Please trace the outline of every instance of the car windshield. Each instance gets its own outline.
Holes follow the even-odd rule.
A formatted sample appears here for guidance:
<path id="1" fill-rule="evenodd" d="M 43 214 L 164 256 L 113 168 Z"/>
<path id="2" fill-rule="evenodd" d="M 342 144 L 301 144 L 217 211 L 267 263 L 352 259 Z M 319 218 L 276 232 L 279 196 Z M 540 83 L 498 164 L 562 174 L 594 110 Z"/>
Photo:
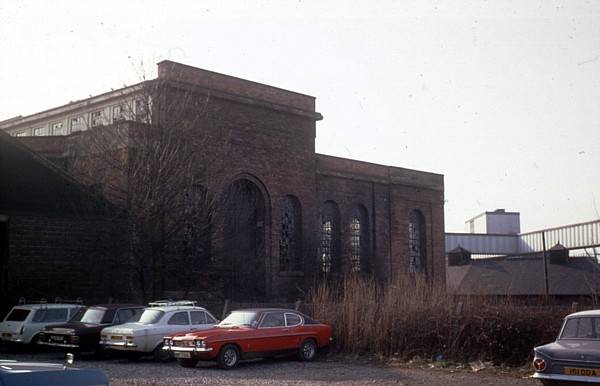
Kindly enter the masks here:
<path id="1" fill-rule="evenodd" d="M 128 322 L 136 322 L 147 325 L 150 324 L 155 324 L 159 322 L 162 317 L 165 313 L 164 311 L 153 309 L 146 309 L 141 313 L 135 316 Z"/>
<path id="2" fill-rule="evenodd" d="M 567 319 L 561 332 L 560 339 L 600 339 L 600 317 L 576 317 Z"/>
<path id="3" fill-rule="evenodd" d="M 81 309 L 72 317 L 71 321 L 94 324 L 100 324 L 109 323 L 113 320 L 106 320 L 105 314 L 107 314 L 105 309 L 95 308 L 89 308 L 85 309 Z"/>
<path id="4" fill-rule="evenodd" d="M 29 310 L 23 309 L 13 309 L 8 315 L 5 320 L 6 321 L 19 321 L 17 322 L 23 321 L 26 319 L 30 312 Z"/>
<path id="5" fill-rule="evenodd" d="M 230 314 L 216 326 L 228 326 L 226 327 L 235 326 L 252 326 L 254 321 L 255 323 L 258 318 L 258 312 L 248 311 L 235 311 Z"/>

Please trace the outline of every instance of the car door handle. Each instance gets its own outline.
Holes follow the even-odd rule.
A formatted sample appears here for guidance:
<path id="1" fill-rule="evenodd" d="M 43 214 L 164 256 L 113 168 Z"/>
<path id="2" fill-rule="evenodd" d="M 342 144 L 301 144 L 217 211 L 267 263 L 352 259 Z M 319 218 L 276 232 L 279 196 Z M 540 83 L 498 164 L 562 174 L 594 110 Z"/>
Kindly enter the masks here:
<path id="1" fill-rule="evenodd" d="M 285 328 L 287 329 L 282 329 L 283 332 L 290 332 L 290 329 L 289 329 Z"/>
<path id="2" fill-rule="evenodd" d="M 196 328 L 191 328 L 190 331 L 195 331 L 198 329 Z"/>

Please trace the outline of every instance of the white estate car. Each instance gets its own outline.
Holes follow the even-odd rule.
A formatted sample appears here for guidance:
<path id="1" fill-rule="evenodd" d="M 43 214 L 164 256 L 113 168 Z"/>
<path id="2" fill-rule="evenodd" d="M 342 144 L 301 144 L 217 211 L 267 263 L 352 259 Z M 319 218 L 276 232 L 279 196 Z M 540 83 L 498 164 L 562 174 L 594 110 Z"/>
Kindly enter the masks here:
<path id="1" fill-rule="evenodd" d="M 104 328 L 101 332 L 100 344 L 103 348 L 128 352 L 135 356 L 152 353 L 155 360 L 160 361 L 167 359 L 170 354 L 162 349 L 163 337 L 176 332 L 193 331 L 211 328 L 219 321 L 203 307 L 191 306 L 189 302 L 173 303 L 151 303 L 151 307 L 145 308 L 136 321 L 116 326 Z"/>
<path id="2" fill-rule="evenodd" d="M 84 305 L 78 304 L 53 304 L 43 303 L 41 304 L 27 304 L 14 306 L 0 325 L 0 340 L 7 342 L 21 343 L 25 344 L 34 343 L 37 339 L 39 332 L 45 327 L 65 323 Z"/>

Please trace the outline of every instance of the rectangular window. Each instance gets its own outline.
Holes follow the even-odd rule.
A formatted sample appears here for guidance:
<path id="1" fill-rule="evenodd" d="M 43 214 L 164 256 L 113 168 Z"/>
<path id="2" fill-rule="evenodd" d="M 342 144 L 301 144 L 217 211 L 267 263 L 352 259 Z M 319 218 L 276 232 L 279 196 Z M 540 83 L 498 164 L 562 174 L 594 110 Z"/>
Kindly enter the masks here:
<path id="1" fill-rule="evenodd" d="M 51 125 L 52 129 L 52 134 L 56 136 L 66 135 L 67 134 L 66 129 L 63 122 L 56 122 Z"/>
<path id="2" fill-rule="evenodd" d="M 93 127 L 100 126 L 104 124 L 103 113 L 102 111 L 95 111 L 90 114 L 90 126 Z"/>
<path id="3" fill-rule="evenodd" d="M 150 121 L 149 114 L 150 109 L 149 108 L 149 100 L 142 98 L 135 100 L 134 104 L 135 112 L 135 120 L 139 122 L 142 122 L 147 123 Z"/>
<path id="4" fill-rule="evenodd" d="M 28 136 L 28 132 L 27 130 L 23 130 L 25 131 L 14 132 L 12 135 L 17 137 L 21 137 Z"/>
<path id="5" fill-rule="evenodd" d="M 46 136 L 48 135 L 48 131 L 46 127 L 41 127 L 33 129 L 33 135 L 36 136 Z"/>
<path id="6" fill-rule="evenodd" d="M 70 119 L 70 123 L 71 133 L 85 130 L 85 123 L 84 116 L 76 116 L 78 117 L 73 117 Z"/>
<path id="7" fill-rule="evenodd" d="M 116 106 L 112 106 L 112 122 L 114 123 L 116 122 L 125 120 L 125 106 L 123 105 L 114 105 Z"/>

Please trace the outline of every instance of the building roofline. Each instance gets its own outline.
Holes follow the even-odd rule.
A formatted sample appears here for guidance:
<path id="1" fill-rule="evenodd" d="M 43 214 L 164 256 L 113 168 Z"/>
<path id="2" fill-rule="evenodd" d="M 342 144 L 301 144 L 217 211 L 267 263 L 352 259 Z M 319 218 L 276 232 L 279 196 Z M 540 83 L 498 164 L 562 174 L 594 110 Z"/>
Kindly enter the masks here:
<path id="1" fill-rule="evenodd" d="M 349 161 L 354 163 L 358 163 L 366 165 L 371 165 L 376 167 L 380 167 L 405 171 L 422 173 L 425 174 L 438 177 L 444 177 L 444 174 L 435 173 L 416 169 L 404 168 L 404 167 L 382 164 L 378 164 L 373 162 L 358 160 L 350 158 L 347 158 L 319 153 L 314 154 L 318 157 L 330 158 L 337 159 L 343 161 Z"/>
<path id="2" fill-rule="evenodd" d="M 150 80 L 147 80 L 128 86 L 106 92 L 83 99 L 72 102 L 24 116 L 19 115 L 19 116 L 2 121 L 0 121 L 0 130 L 10 129 L 23 124 L 29 124 L 41 119 L 46 119 L 55 115 L 63 114 L 68 111 L 86 107 L 93 103 L 102 102 L 106 101 L 132 93 L 140 90 L 143 85 L 153 82 L 154 79 Z"/>
<path id="3" fill-rule="evenodd" d="M 282 88 L 263 83 L 258 82 L 234 76 L 205 69 L 198 67 L 170 60 L 162 60 L 156 64 L 159 65 L 165 63 L 171 63 L 180 66 L 195 70 L 199 70 L 207 73 L 225 77 L 261 86 L 267 87 L 281 91 L 294 94 L 305 97 L 316 99 L 316 97 L 306 94 Z"/>
<path id="4" fill-rule="evenodd" d="M 494 211 L 485 211 L 465 221 L 465 224 L 470 222 L 476 219 L 488 214 L 501 215 L 520 215 L 520 212 L 510 212 L 504 211 L 500 212 Z"/>

